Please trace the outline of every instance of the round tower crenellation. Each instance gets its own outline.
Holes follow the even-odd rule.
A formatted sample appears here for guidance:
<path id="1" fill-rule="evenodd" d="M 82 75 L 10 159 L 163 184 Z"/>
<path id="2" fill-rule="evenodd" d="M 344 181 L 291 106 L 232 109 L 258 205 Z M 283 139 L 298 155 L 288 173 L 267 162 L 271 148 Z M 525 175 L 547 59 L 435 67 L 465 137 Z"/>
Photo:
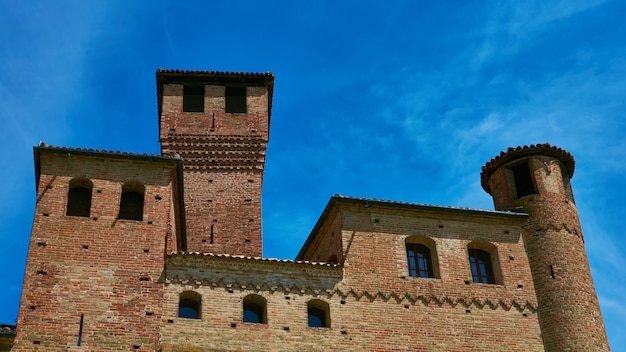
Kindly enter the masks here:
<path id="1" fill-rule="evenodd" d="M 500 210 L 523 208 L 529 215 L 523 235 L 537 297 L 539 322 L 546 351 L 609 351 L 609 346 L 585 250 L 583 236 L 570 182 L 575 164 L 572 154 L 546 143 L 509 149 L 487 163 L 481 172 L 481 183 L 486 192 L 492 195 L 495 209 Z"/>

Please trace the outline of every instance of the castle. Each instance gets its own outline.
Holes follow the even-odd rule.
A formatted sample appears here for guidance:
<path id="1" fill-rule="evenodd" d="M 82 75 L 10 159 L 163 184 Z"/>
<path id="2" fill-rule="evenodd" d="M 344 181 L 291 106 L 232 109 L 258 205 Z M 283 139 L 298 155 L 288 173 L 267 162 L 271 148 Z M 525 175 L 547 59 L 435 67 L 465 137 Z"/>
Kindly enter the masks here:
<path id="1" fill-rule="evenodd" d="M 160 70 L 156 72 L 161 156 L 40 145 L 34 148 L 37 199 L 13 351 L 498 351 L 609 351 L 608 343 L 584 247 L 584 241 L 570 183 L 575 163 L 569 152 L 547 144 L 510 148 L 484 165 L 481 175 L 482 188 L 494 197 L 494 211 L 424 205 L 337 196 L 332 197 L 294 261 L 262 258 L 261 193 L 271 114 L 274 78 L 272 74 Z"/>

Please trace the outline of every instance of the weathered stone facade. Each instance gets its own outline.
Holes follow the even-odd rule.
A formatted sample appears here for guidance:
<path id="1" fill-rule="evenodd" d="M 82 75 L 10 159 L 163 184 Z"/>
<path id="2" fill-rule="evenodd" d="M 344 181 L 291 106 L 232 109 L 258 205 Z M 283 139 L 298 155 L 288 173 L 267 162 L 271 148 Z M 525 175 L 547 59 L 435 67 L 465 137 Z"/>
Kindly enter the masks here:
<path id="1" fill-rule="evenodd" d="M 37 203 L 13 351 L 56 350 L 79 351 L 443 351 L 605 351 L 609 349 L 591 276 L 569 179 L 574 171 L 573 157 L 562 150 L 545 144 L 510 150 L 486 164 L 481 176 L 484 189 L 494 196 L 495 211 L 433 206 L 333 196 L 295 260 L 263 259 L 261 253 L 261 187 L 271 111 L 273 75 L 259 74 L 158 70 L 157 81 L 162 157 L 39 145 L 35 150 Z M 419 251 L 418 263 L 406 259 L 411 247 Z"/>

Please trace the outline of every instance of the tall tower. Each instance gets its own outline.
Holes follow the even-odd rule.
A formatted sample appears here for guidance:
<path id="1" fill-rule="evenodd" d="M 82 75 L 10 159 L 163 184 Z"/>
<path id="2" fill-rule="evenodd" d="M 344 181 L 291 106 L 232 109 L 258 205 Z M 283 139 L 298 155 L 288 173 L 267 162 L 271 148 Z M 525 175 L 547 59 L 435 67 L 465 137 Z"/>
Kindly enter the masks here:
<path id="1" fill-rule="evenodd" d="M 240 73 L 197 71 L 157 70 L 157 87 L 161 151 L 163 155 L 179 156 L 183 159 L 184 171 L 184 194 L 187 250 L 193 251 L 253 256 L 262 256 L 261 193 L 266 147 L 268 141 L 274 78 L 272 73 Z"/>
<path id="2" fill-rule="evenodd" d="M 537 296 L 539 322 L 546 351 L 609 351 L 609 346 L 584 246 L 584 240 L 570 183 L 575 163 L 570 153 L 546 143 L 509 149 L 487 163 L 482 169 L 481 178 L 482 187 L 493 197 L 495 207 L 498 211 L 513 208 L 523 208 L 529 215 L 523 235 Z"/>

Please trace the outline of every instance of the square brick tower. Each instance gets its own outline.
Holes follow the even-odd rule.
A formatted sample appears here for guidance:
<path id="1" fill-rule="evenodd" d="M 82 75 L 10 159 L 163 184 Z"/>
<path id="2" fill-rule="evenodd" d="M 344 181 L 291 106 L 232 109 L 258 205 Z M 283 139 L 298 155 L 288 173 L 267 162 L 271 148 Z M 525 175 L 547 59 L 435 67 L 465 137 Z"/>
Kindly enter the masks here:
<path id="1" fill-rule="evenodd" d="M 156 72 L 161 151 L 164 156 L 180 156 L 184 161 L 184 194 L 187 250 L 192 251 L 261 257 L 262 252 L 261 194 L 266 148 L 268 140 L 274 77 L 272 73 L 242 73 L 199 71 L 160 70 Z"/>

